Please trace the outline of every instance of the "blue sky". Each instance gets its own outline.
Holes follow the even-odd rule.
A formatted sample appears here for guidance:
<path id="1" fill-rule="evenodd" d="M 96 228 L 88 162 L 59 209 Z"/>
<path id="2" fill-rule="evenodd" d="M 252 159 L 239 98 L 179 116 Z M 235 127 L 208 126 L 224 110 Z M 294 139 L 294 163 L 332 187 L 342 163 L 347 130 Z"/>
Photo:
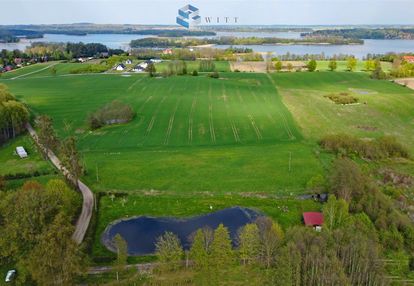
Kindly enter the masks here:
<path id="1" fill-rule="evenodd" d="M 99 23 L 128 24 L 174 24 L 177 9 L 187 4 L 192 4 L 200 8 L 200 16 L 221 16 L 238 17 L 240 24 L 248 25 L 261 24 L 311 25 L 372 24 L 414 24 L 414 0 L 226 0 L 195 0 L 187 1 L 165 0 L 33 0 L 0 0 L 0 11 L 9 11 L 1 13 L 0 24 L 38 24 L 88 22 Z"/>

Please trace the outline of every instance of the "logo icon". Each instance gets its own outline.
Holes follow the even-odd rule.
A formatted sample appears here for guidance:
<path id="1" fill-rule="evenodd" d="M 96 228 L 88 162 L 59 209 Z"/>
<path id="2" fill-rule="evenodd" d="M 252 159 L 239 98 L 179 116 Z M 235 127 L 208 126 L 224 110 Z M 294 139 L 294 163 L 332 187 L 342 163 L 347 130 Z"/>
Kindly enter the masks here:
<path id="1" fill-rule="evenodd" d="M 199 9 L 194 6 L 189 4 L 185 6 L 178 10 L 178 14 L 179 14 L 176 19 L 176 23 L 188 29 L 192 27 L 201 23 L 201 18 L 199 15 Z"/>

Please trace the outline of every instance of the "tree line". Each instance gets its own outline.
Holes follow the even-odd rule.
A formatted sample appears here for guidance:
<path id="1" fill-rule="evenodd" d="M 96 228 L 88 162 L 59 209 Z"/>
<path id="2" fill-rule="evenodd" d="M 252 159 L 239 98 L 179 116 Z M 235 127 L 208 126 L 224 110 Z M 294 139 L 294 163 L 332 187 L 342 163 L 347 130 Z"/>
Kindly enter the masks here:
<path id="1" fill-rule="evenodd" d="M 29 112 L 26 106 L 22 103 L 16 100 L 14 96 L 10 93 L 8 89 L 4 84 L 0 84 L 0 144 L 5 142 L 10 139 L 14 138 L 25 130 L 25 123 L 27 123 L 29 119 Z"/>
<path id="2" fill-rule="evenodd" d="M 320 30 L 314 31 L 310 33 L 302 33 L 302 36 L 307 37 L 341 37 L 349 39 L 414 39 L 414 29 L 410 28 L 397 29 L 395 28 L 374 28 L 376 29 L 368 28 L 354 28 L 350 29 L 332 29 Z"/>
<path id="3" fill-rule="evenodd" d="M 238 37 L 219 37 L 221 38 L 187 39 L 163 38 L 144 38 L 130 41 L 130 47 L 135 48 L 149 47 L 158 48 L 166 48 L 171 47 L 180 48 L 201 45 L 209 45 L 213 44 L 220 45 L 252 45 L 275 44 L 311 44 L 326 43 L 336 45 L 363 44 L 363 40 L 355 39 L 349 39 L 337 37 L 302 38 L 300 39 L 287 39 L 271 37 L 266 38 L 252 37 L 236 38 Z"/>

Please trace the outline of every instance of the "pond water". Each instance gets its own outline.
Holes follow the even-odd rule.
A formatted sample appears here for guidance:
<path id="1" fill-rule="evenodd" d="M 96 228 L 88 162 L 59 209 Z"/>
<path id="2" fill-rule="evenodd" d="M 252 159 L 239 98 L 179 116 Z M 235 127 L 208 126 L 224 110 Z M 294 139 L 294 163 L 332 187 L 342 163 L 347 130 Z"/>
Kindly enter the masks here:
<path id="1" fill-rule="evenodd" d="M 179 238 L 184 248 L 188 249 L 190 246 L 189 236 L 200 228 L 208 227 L 214 230 L 221 223 L 228 228 L 234 244 L 237 234 L 237 230 L 246 224 L 254 221 L 260 214 L 254 210 L 238 207 L 229 208 L 205 215 L 183 219 L 160 217 L 151 217 L 143 216 L 116 221 L 108 226 L 102 235 L 101 240 L 104 245 L 111 251 L 115 252 L 113 241 L 114 236 L 119 233 L 127 242 L 129 255 L 140 255 L 151 254 L 155 252 L 155 245 L 156 239 L 167 231 L 176 234 Z"/>

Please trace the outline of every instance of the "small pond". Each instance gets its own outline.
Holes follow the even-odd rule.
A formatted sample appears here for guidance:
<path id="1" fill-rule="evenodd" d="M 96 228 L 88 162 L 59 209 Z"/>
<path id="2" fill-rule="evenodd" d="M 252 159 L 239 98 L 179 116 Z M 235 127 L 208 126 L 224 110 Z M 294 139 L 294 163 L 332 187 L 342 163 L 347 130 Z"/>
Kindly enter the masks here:
<path id="1" fill-rule="evenodd" d="M 155 252 L 155 245 L 156 239 L 167 231 L 176 234 L 179 238 L 184 248 L 187 249 L 191 246 L 189 240 L 190 235 L 200 228 L 207 227 L 214 229 L 221 223 L 229 229 L 231 237 L 234 243 L 237 236 L 238 229 L 246 224 L 254 221 L 260 214 L 254 210 L 238 207 L 229 208 L 205 215 L 182 219 L 163 217 L 152 217 L 142 216 L 116 221 L 108 226 L 104 232 L 101 238 L 102 243 L 111 251 L 115 252 L 113 241 L 114 236 L 119 233 L 127 242 L 129 255 L 140 255 L 151 254 Z"/>

